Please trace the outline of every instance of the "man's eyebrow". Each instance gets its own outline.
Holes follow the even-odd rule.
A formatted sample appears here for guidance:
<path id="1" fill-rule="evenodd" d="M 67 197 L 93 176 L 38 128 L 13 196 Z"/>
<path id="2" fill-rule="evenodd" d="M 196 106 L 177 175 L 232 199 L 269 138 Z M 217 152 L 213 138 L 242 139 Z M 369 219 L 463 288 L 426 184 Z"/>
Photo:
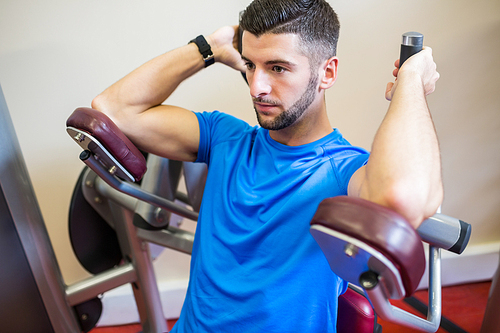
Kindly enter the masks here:
<path id="1" fill-rule="evenodd" d="M 249 59 L 242 55 L 241 54 L 242 59 L 247 62 L 251 62 Z"/>
<path id="2" fill-rule="evenodd" d="M 271 60 L 266 62 L 267 65 L 285 65 L 290 67 L 294 67 L 297 65 L 293 62 L 292 62 L 285 60 L 281 59 L 277 59 L 275 60 Z"/>
<path id="3" fill-rule="evenodd" d="M 270 60 L 265 62 L 266 65 L 286 65 L 292 67 L 296 66 L 297 65 L 293 62 L 282 59 L 277 59 L 273 60 Z M 242 55 L 242 59 L 247 62 L 253 63 L 251 60 Z"/>

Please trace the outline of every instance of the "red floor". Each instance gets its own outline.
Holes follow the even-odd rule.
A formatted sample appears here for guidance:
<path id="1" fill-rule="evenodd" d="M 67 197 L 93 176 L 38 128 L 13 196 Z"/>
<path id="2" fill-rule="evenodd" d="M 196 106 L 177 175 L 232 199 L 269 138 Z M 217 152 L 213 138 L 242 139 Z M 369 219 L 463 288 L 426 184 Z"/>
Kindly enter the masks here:
<path id="1" fill-rule="evenodd" d="M 446 287 L 442 289 L 442 315 L 469 333 L 478 333 L 480 329 L 481 324 L 484 314 L 491 282 L 483 282 L 456 286 Z M 137 333 L 141 331 L 141 327 L 138 323 L 134 325 L 127 325 L 111 327 L 105 327 L 95 328 L 89 333 Z M 390 333 L 403 332 L 408 333 L 421 332 L 383 321 L 378 319 L 383 328 L 382 333 Z M 418 291 L 415 295 L 416 298 L 427 304 L 427 291 Z M 417 314 L 414 310 L 401 301 L 393 302 L 397 306 Z M 171 329 L 176 320 L 167 320 L 168 329 Z M 448 332 L 440 328 L 437 333 Z"/>
<path id="2" fill-rule="evenodd" d="M 464 330 L 470 333 L 479 333 L 488 297 L 491 281 L 483 282 L 442 288 L 442 315 L 455 324 Z M 380 320 L 379 321 L 383 328 L 383 333 L 402 332 L 409 333 L 421 331 L 404 328 L 400 326 Z M 416 292 L 414 296 L 421 301 L 427 304 L 428 294 L 426 290 Z M 397 306 L 413 313 L 418 313 L 402 302 L 394 302 Z M 448 332 L 441 328 L 436 332 Z"/>

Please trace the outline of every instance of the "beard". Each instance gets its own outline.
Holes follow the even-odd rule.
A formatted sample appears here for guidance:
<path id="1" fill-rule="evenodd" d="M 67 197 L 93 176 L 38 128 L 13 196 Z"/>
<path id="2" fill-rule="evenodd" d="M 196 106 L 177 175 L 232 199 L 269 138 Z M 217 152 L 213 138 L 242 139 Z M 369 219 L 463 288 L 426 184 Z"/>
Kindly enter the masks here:
<path id="1" fill-rule="evenodd" d="M 318 76 L 312 73 L 305 91 L 301 96 L 289 109 L 284 111 L 278 115 L 275 119 L 267 121 L 263 120 L 257 110 L 255 110 L 257 117 L 258 122 L 261 127 L 268 130 L 280 130 L 288 127 L 294 124 L 304 113 L 312 103 L 316 95 L 316 88 L 318 81 Z M 257 98 L 253 100 L 259 102 L 264 102 L 269 103 L 269 101 Z"/>

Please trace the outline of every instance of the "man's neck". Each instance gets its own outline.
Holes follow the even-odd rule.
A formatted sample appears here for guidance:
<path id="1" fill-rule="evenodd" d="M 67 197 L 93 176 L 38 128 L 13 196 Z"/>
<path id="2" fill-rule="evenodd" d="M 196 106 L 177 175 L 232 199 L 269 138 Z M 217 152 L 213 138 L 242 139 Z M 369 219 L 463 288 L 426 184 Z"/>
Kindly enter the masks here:
<path id="1" fill-rule="evenodd" d="M 302 118 L 298 119 L 296 123 L 286 128 L 276 131 L 270 130 L 269 133 L 272 139 L 282 144 L 290 146 L 297 146 L 307 144 L 319 140 L 332 132 L 333 130 L 328 118 L 326 111 L 326 105 L 323 103 L 316 112 L 306 112 Z"/>

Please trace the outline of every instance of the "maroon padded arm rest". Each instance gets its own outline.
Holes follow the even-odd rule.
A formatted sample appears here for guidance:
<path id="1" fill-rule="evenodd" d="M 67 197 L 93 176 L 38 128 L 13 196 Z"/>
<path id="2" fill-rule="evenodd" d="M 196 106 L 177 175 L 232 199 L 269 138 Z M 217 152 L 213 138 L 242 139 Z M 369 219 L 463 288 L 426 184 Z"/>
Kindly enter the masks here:
<path id="1" fill-rule="evenodd" d="M 73 128 L 86 133 L 94 139 L 101 143 L 118 162 L 134 177 L 135 181 L 140 180 L 146 171 L 146 161 L 143 155 L 136 147 L 123 133 L 110 118 L 101 112 L 90 108 L 77 108 L 68 119 L 66 123 L 67 127 Z"/>
<path id="2" fill-rule="evenodd" d="M 416 290 L 425 270 L 425 256 L 421 239 L 413 227 L 399 214 L 387 208 L 363 199 L 343 196 L 324 199 L 319 206 L 310 224 L 318 224 L 352 237 L 357 239 L 373 247 L 391 261 L 400 272 L 406 296 L 410 296 Z"/>

